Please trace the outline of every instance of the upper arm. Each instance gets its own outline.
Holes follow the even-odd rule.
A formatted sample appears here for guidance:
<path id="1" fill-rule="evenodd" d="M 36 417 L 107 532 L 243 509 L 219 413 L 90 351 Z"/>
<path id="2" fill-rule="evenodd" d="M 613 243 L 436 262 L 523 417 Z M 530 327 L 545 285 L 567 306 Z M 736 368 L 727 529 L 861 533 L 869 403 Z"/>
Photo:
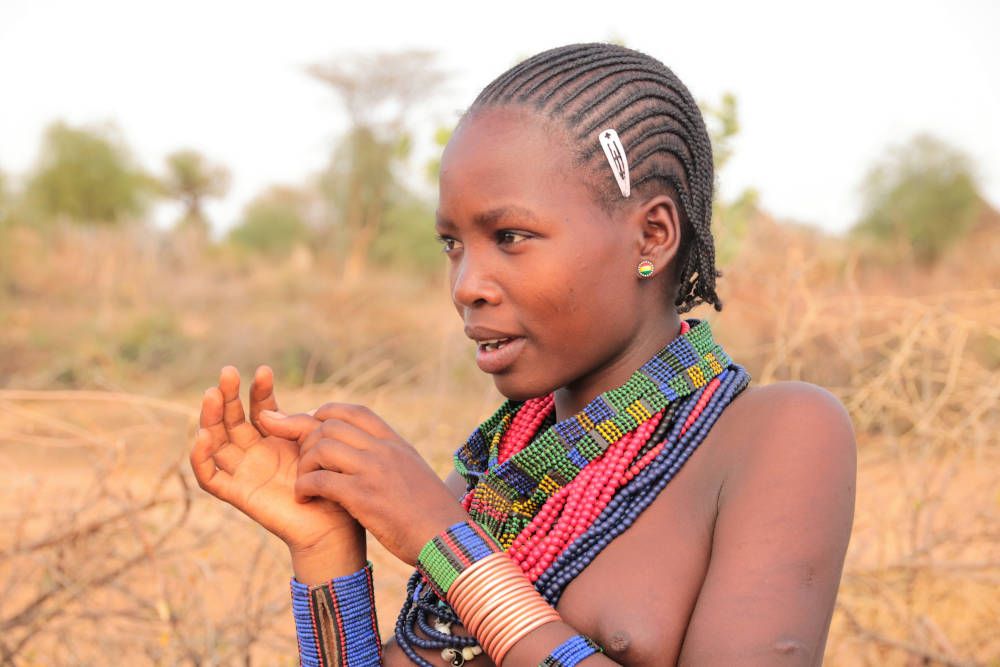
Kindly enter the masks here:
<path id="1" fill-rule="evenodd" d="M 820 665 L 853 520 L 856 470 L 856 451 L 852 426 L 844 407 L 827 391 L 804 383 L 783 383 L 758 389 L 746 440 L 738 444 L 734 465 L 722 485 L 709 566 L 687 629 L 679 661 L 680 665 Z"/>

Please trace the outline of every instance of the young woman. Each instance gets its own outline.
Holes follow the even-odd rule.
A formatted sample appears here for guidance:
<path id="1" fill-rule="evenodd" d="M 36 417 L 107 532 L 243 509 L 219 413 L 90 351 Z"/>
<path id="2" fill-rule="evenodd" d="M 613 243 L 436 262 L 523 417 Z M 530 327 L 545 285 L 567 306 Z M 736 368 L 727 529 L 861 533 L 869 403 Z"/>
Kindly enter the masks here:
<path id="1" fill-rule="evenodd" d="M 714 340 L 707 321 L 679 317 L 702 302 L 720 309 L 710 223 L 713 188 L 712 152 L 703 119 L 688 90 L 662 63 L 644 54 L 609 44 L 578 44 L 543 52 L 519 64 L 486 87 L 463 117 L 442 158 L 437 230 L 450 266 L 451 296 L 468 336 L 478 346 L 477 363 L 508 399 L 455 453 L 456 468 L 443 483 L 399 433 L 364 406 L 329 403 L 307 414 L 278 413 L 270 368 L 258 367 L 250 390 L 250 423 L 244 417 L 236 369 L 228 366 L 205 396 L 191 463 L 202 489 L 235 506 L 286 542 L 292 555 L 292 595 L 302 664 L 319 664 L 628 665 L 820 665 L 851 527 L 856 465 L 852 426 L 841 404 L 824 389 L 800 382 L 749 387 L 749 376 Z M 415 570 L 391 641 L 379 644 L 364 529 Z"/>

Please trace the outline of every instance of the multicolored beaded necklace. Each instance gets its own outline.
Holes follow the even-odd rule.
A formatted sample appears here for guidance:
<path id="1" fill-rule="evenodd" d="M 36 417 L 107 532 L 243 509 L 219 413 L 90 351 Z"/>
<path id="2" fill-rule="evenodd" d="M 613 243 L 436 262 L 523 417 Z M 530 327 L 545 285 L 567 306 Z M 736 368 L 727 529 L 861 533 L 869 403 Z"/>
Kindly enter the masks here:
<path id="1" fill-rule="evenodd" d="M 750 376 L 714 341 L 707 321 L 683 321 L 680 333 L 620 386 L 598 395 L 578 414 L 555 422 L 553 394 L 521 402 L 508 400 L 472 433 L 466 443 L 455 452 L 455 467 L 469 484 L 462 506 L 504 547 L 550 604 L 556 605 L 566 587 L 612 540 L 626 530 L 649 505 L 699 445 L 726 406 L 749 384 Z M 456 666 L 478 653 L 475 638 L 451 635 L 449 625 L 460 622 L 453 610 L 435 594 L 416 570 L 407 584 L 407 596 L 395 625 L 397 642 L 415 664 L 432 667 L 413 647 L 442 650 Z"/>

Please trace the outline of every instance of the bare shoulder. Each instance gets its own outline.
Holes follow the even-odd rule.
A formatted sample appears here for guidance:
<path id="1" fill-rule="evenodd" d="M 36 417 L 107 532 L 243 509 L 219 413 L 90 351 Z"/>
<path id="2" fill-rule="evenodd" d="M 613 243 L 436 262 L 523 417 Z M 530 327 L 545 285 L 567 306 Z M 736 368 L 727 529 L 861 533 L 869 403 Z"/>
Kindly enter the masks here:
<path id="1" fill-rule="evenodd" d="M 727 409 L 720 420 L 725 431 L 729 463 L 725 479 L 769 468 L 779 473 L 787 466 L 799 467 L 801 473 L 821 475 L 827 478 L 836 470 L 853 479 L 856 465 L 856 446 L 853 426 L 848 412 L 836 396 L 820 386 L 800 381 L 790 381 L 748 388 Z"/>
<path id="2" fill-rule="evenodd" d="M 838 399 L 825 389 L 804 382 L 784 382 L 747 390 L 726 409 L 716 426 L 723 429 L 714 436 L 722 454 L 718 460 L 721 480 L 709 567 L 686 634 L 679 664 L 718 664 L 737 665 L 775 664 L 820 665 L 852 525 L 856 482 L 856 445 L 849 415 Z"/>
<path id="3" fill-rule="evenodd" d="M 852 432 L 850 417 L 839 399 L 826 389 L 810 383 L 799 381 L 785 381 L 762 386 L 752 386 L 747 389 L 733 402 L 732 407 L 742 411 L 752 412 L 756 418 L 749 423 L 753 425 L 765 428 L 771 433 L 786 430 L 806 422 Z"/>

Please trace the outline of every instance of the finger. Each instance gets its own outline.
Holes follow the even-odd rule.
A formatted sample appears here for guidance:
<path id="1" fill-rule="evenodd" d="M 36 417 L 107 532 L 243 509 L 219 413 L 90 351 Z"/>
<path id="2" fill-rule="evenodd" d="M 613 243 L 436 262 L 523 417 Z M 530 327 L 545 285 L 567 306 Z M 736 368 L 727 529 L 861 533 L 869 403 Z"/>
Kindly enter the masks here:
<path id="1" fill-rule="evenodd" d="M 300 457 L 312 449 L 324 436 L 321 422 L 301 441 L 299 451 Z"/>
<path id="2" fill-rule="evenodd" d="M 336 440 L 322 438 L 309 451 L 300 456 L 297 466 L 297 475 L 300 476 L 316 470 L 325 469 L 346 474 L 354 474 L 367 468 L 367 454 Z"/>
<path id="3" fill-rule="evenodd" d="M 323 422 L 302 441 L 300 448 L 300 455 L 307 453 L 318 441 L 324 438 L 340 441 L 350 447 L 365 451 L 371 450 L 377 443 L 375 438 L 368 433 L 345 421 L 333 419 L 328 419 Z"/>
<path id="4" fill-rule="evenodd" d="M 204 392 L 199 423 L 200 427 L 206 430 L 210 436 L 215 449 L 219 448 L 230 440 L 223 421 L 224 399 L 221 390 L 217 387 L 211 387 Z"/>
<path id="5" fill-rule="evenodd" d="M 298 502 L 306 502 L 313 497 L 322 497 L 341 505 L 349 511 L 349 498 L 352 497 L 351 490 L 351 476 L 328 470 L 317 470 L 298 477 L 294 485 L 295 497 Z"/>
<path id="6" fill-rule="evenodd" d="M 211 429 L 203 426 L 199 430 L 205 433 L 201 436 L 195 436 L 205 438 L 207 443 L 205 452 L 214 459 L 214 464 L 232 475 L 244 457 L 245 452 L 228 441 L 224 427 L 219 421 Z M 212 394 L 210 389 L 206 394 L 207 399 L 203 399 L 203 422 L 208 420 L 204 417 L 206 410 L 210 411 L 212 401 L 217 400 L 218 396 Z M 206 402 L 210 404 L 208 408 L 204 407 Z M 216 395 L 218 392 L 217 388 L 213 388 Z"/>
<path id="7" fill-rule="evenodd" d="M 253 444 L 261 438 L 260 433 L 250 424 L 246 422 L 242 403 L 239 394 L 239 385 L 240 379 L 238 370 L 230 365 L 225 367 L 220 371 L 219 388 L 224 398 L 223 413 L 223 422 L 225 426 L 229 441 L 241 448 L 245 449 Z"/>
<path id="8" fill-rule="evenodd" d="M 272 369 L 266 365 L 261 365 L 256 369 L 249 393 L 250 411 L 250 421 L 263 436 L 271 433 L 259 422 L 259 413 L 264 410 L 280 412 L 274 391 L 274 379 Z"/>
<path id="9" fill-rule="evenodd" d="M 228 502 L 231 495 L 233 481 L 230 473 L 216 466 L 214 455 L 215 449 L 211 434 L 205 429 L 199 429 L 189 455 L 189 459 L 196 479 L 200 487 L 215 496 Z"/>
<path id="10" fill-rule="evenodd" d="M 317 409 L 315 415 L 317 419 L 324 421 L 330 419 L 337 419 L 347 422 L 377 438 L 384 439 L 402 439 L 384 420 L 366 406 L 346 403 L 327 403 Z"/>
<path id="11" fill-rule="evenodd" d="M 268 410 L 262 410 L 258 417 L 261 423 L 268 431 L 272 435 L 291 440 L 296 440 L 301 445 L 307 436 L 320 426 L 322 422 L 308 413 L 299 413 L 285 416 Z"/>

